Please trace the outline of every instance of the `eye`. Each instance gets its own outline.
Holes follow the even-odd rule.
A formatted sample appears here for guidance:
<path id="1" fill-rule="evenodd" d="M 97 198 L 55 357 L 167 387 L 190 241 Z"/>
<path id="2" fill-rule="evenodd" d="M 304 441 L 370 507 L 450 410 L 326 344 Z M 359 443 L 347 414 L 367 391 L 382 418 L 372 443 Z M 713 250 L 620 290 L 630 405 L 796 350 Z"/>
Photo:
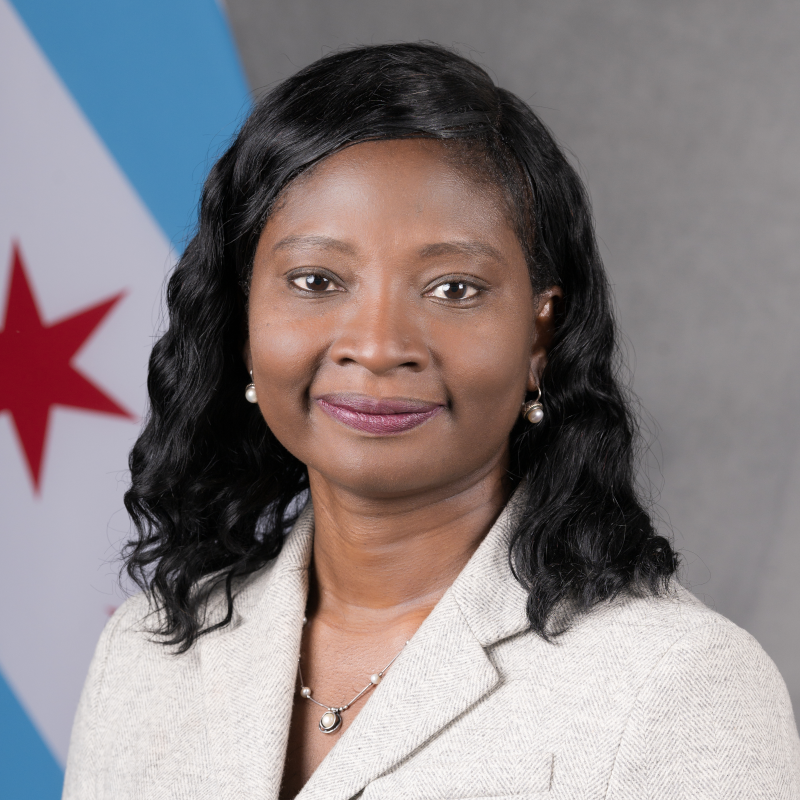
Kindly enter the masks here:
<path id="1" fill-rule="evenodd" d="M 448 281 L 438 285 L 428 293 L 428 296 L 434 297 L 439 299 L 456 300 L 456 301 L 470 299 L 478 294 L 479 290 L 476 286 L 462 281 Z"/>
<path id="2" fill-rule="evenodd" d="M 296 287 L 304 291 L 321 294 L 326 292 L 335 291 L 337 287 L 331 279 L 319 273 L 307 273 L 291 278 L 291 283 Z"/>

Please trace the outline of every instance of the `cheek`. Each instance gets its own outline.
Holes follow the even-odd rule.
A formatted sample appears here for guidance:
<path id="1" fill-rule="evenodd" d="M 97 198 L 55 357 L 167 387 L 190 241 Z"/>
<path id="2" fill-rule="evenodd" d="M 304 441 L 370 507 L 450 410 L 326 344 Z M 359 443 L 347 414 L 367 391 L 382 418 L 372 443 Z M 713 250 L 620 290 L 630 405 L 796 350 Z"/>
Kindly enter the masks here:
<path id="1" fill-rule="evenodd" d="M 283 430 L 289 433 L 298 431 L 298 422 L 306 410 L 307 390 L 320 356 L 319 338 L 312 320 L 287 319 L 278 308 L 266 313 L 252 313 L 250 327 L 250 348 L 256 380 L 260 407 L 268 425 L 285 445 Z"/>
<path id="2" fill-rule="evenodd" d="M 510 320 L 495 320 L 486 324 L 466 327 L 459 342 L 450 342 L 447 357 L 442 359 L 451 393 L 452 409 L 454 416 L 470 422 L 471 427 L 504 431 L 512 426 L 524 399 L 530 360 L 532 337 L 529 317 L 521 307 L 518 315 L 511 315 Z"/>

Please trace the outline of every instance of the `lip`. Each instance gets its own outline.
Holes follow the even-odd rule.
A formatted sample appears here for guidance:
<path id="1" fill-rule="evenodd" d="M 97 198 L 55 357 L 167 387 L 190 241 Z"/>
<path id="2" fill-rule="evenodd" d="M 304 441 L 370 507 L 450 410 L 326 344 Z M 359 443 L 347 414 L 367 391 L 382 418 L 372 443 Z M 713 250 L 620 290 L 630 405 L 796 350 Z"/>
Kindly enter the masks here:
<path id="1" fill-rule="evenodd" d="M 445 407 L 441 404 L 416 399 L 398 398 L 376 398 L 364 395 L 350 394 L 327 394 L 313 398 L 320 408 L 335 420 L 351 428 L 364 432 L 380 435 L 389 435 L 401 433 L 417 427 L 435 416 Z"/>

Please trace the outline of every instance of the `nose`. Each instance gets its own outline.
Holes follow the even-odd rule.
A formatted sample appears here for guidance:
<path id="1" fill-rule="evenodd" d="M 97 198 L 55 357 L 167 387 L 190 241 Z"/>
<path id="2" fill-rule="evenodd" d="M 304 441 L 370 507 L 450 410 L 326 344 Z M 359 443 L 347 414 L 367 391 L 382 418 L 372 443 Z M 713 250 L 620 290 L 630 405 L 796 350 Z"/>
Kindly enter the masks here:
<path id="1" fill-rule="evenodd" d="M 337 365 L 358 364 L 377 376 L 401 368 L 409 369 L 416 372 L 424 370 L 429 365 L 430 355 L 414 312 L 394 294 L 390 293 L 378 299 L 373 295 L 353 305 L 329 352 L 329 356 Z"/>

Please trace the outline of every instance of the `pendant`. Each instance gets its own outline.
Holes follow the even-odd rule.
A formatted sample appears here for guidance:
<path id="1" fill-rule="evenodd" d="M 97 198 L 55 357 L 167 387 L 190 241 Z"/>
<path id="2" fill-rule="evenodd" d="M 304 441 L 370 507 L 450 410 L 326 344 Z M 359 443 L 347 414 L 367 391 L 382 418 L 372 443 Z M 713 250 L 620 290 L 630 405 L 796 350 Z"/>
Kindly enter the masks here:
<path id="1" fill-rule="evenodd" d="M 329 708 L 322 716 L 319 722 L 319 729 L 322 733 L 329 734 L 336 732 L 341 727 L 342 721 L 341 716 L 338 710 L 334 708 Z"/>

